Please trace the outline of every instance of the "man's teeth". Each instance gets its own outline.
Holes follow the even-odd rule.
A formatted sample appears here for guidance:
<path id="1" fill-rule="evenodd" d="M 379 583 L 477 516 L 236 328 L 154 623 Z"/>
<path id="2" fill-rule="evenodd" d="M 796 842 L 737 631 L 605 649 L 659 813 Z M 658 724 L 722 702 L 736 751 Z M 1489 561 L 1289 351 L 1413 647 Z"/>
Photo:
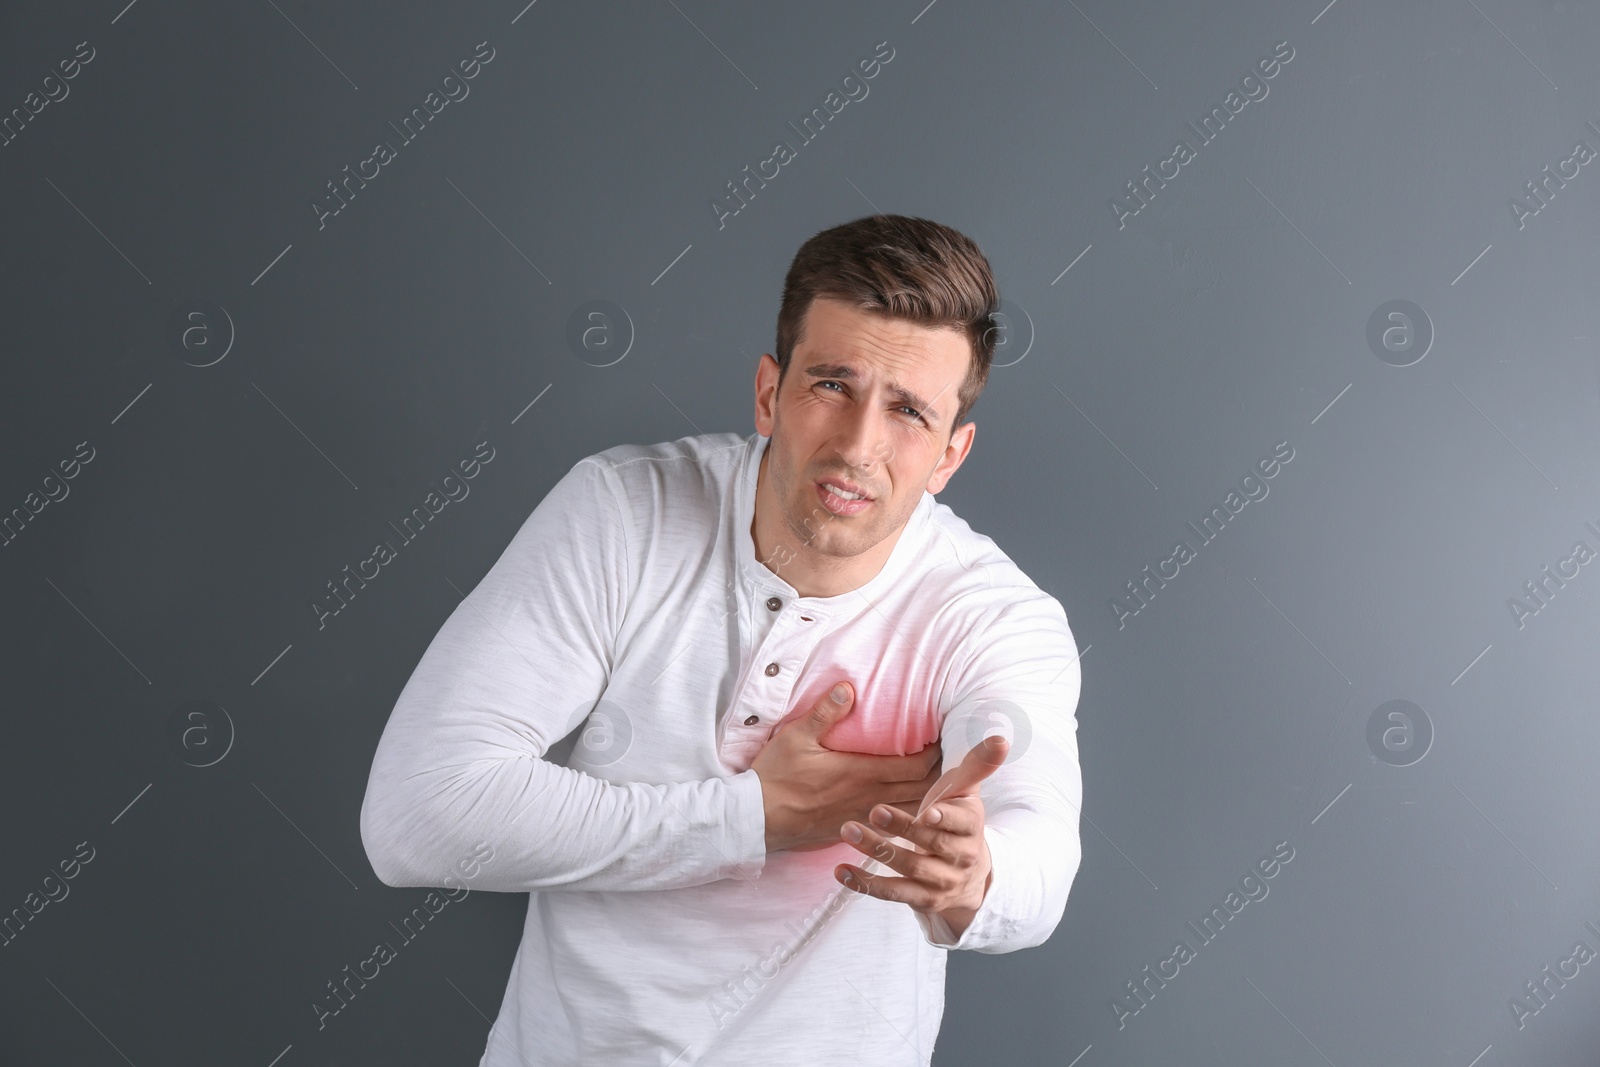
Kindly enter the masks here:
<path id="1" fill-rule="evenodd" d="M 825 483 L 826 487 L 829 491 L 835 495 L 848 500 L 864 499 L 863 495 L 847 491 L 831 484 Z"/>

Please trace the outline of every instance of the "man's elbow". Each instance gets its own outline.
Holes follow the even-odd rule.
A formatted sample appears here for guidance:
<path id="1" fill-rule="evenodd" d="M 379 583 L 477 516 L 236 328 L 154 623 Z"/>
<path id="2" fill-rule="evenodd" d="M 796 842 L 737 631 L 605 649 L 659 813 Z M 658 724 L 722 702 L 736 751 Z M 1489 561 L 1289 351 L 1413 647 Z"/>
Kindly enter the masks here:
<path id="1" fill-rule="evenodd" d="M 379 881 L 387 886 L 396 888 L 419 887 L 429 884 L 422 879 L 413 857 L 405 846 L 406 841 L 417 841 L 418 835 L 414 832 L 406 832 L 392 815 L 379 812 L 393 805 L 375 803 L 373 790 L 370 785 L 361 809 L 359 824 L 360 837 L 370 865 Z"/>
<path id="2" fill-rule="evenodd" d="M 1053 907 L 1047 909 L 1041 920 L 1016 947 L 1020 949 L 1037 947 L 1049 940 L 1059 926 L 1064 915 L 1066 900 L 1064 894 Z"/>
<path id="3" fill-rule="evenodd" d="M 1057 864 L 1048 866 L 1039 871 L 1035 891 L 1039 905 L 1032 922 L 1024 923 L 1001 951 L 1014 951 L 1037 947 L 1049 940 L 1061 923 L 1081 861 L 1081 853 L 1076 836 L 1068 842 L 1064 841 Z"/>

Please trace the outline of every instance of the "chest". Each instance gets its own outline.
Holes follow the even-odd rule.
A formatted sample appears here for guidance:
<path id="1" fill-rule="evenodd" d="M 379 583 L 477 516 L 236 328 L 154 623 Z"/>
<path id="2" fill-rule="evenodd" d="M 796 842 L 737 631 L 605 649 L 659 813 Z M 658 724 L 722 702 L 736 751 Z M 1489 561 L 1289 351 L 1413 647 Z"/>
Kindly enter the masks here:
<path id="1" fill-rule="evenodd" d="M 680 781 L 733 774 L 747 769 L 775 730 L 790 719 L 807 713 L 839 680 L 850 682 L 857 695 L 851 711 L 823 737 L 823 745 L 834 750 L 888 755 L 911 753 L 937 739 L 946 711 L 941 699 L 954 649 L 947 624 L 909 603 L 864 604 L 847 618 L 825 618 L 796 601 L 736 588 L 731 578 L 717 585 L 668 596 L 622 640 L 608 685 L 589 721 L 602 745 L 577 744 L 568 765 L 614 781 Z"/>

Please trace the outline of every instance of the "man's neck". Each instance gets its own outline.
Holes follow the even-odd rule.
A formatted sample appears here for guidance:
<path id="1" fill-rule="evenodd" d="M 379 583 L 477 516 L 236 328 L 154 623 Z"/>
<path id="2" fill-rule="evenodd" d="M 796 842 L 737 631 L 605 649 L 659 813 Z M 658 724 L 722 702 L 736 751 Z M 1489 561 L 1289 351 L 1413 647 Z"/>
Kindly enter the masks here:
<path id="1" fill-rule="evenodd" d="M 769 442 L 760 459 L 751 528 L 756 560 L 789 583 L 800 597 L 834 597 L 861 587 L 880 573 L 904 530 L 904 525 L 865 553 L 844 560 L 816 552 L 811 546 L 798 540 L 782 517 L 781 507 L 768 477 L 767 463 L 771 447 Z M 820 522 L 837 521 L 824 512 Z"/>

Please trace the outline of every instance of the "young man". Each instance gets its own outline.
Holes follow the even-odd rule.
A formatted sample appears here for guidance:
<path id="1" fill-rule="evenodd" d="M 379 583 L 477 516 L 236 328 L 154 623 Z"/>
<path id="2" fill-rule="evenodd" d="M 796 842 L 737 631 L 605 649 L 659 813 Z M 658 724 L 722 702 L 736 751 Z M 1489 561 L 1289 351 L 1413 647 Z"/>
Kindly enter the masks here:
<path id="1" fill-rule="evenodd" d="M 361 836 L 380 880 L 395 887 L 457 884 L 471 863 L 471 888 L 531 893 L 522 941 L 481 1066 L 928 1064 L 941 1019 L 947 950 L 1006 952 L 1041 944 L 1057 926 L 1079 865 L 1078 652 L 1064 612 L 991 542 L 934 499 L 968 455 L 976 427 L 965 419 L 988 377 L 998 297 L 986 258 L 966 236 L 926 219 L 875 215 L 816 234 L 800 248 L 785 279 L 775 356 L 763 354 L 756 373 L 755 435 L 706 434 L 649 446 L 620 445 L 578 461 L 537 506 L 494 567 L 440 629 L 399 698 L 378 747 L 361 814 Z M 585 731 L 564 766 L 539 757 L 581 723 Z"/>

